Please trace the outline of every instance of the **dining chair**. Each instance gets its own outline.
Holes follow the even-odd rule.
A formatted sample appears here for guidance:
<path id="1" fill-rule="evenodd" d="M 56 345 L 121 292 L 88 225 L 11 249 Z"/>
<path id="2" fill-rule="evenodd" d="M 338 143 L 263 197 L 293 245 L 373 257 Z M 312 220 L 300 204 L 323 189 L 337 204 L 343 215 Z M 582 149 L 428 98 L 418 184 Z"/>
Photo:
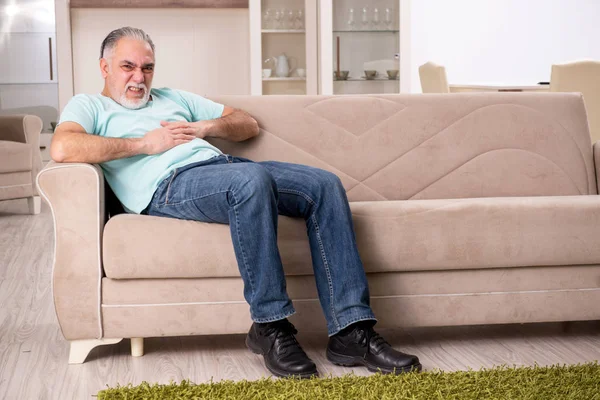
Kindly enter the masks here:
<path id="1" fill-rule="evenodd" d="M 600 62 L 589 60 L 578 61 L 552 65 L 551 73 L 550 88 L 550 92 L 578 92 L 582 93 L 587 113 L 591 136 L 592 144 L 600 139 Z"/>
<path id="2" fill-rule="evenodd" d="M 443 66 L 431 62 L 427 62 L 419 67 L 419 74 L 423 93 L 449 93 L 450 91 L 445 69 Z"/>

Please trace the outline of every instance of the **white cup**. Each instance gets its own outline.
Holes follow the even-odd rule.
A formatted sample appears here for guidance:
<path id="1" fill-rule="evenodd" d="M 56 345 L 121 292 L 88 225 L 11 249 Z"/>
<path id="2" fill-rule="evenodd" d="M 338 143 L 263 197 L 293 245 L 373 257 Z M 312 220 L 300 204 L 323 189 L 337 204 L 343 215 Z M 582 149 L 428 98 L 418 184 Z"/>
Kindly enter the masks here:
<path id="1" fill-rule="evenodd" d="M 271 69 L 264 69 L 263 68 L 262 73 L 263 78 L 267 78 L 271 77 L 272 71 Z"/>
<path id="2" fill-rule="evenodd" d="M 306 70 L 302 68 L 297 68 L 296 71 L 297 76 L 302 78 L 306 76 Z"/>

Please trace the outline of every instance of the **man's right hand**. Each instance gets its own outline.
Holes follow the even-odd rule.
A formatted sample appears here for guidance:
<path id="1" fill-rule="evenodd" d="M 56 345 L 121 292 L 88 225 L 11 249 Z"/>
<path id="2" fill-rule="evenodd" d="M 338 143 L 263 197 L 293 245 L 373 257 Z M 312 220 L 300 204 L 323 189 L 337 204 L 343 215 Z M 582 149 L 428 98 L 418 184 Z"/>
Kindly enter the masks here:
<path id="1" fill-rule="evenodd" d="M 195 129 L 190 126 L 180 126 L 174 127 L 164 126 L 151 131 L 147 132 L 143 138 L 144 148 L 144 153 L 149 155 L 160 154 L 178 145 L 187 143 L 196 138 L 194 135 Z"/>

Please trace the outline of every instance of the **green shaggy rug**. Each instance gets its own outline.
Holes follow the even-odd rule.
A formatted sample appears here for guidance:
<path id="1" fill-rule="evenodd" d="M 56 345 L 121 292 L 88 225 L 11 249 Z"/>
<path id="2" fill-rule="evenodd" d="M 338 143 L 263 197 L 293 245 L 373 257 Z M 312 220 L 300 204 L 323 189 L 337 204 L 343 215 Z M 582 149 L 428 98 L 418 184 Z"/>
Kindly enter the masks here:
<path id="1" fill-rule="evenodd" d="M 524 367 L 516 368 L 501 367 L 479 371 L 449 372 L 434 371 L 419 373 L 411 373 L 398 376 L 376 374 L 368 377 L 349 375 L 341 377 L 304 380 L 271 378 L 254 381 L 244 381 L 236 382 L 226 381 L 197 385 L 185 380 L 179 384 L 161 385 L 152 385 L 145 382 L 138 386 L 132 386 L 109 388 L 98 393 L 98 400 L 179 399 L 323 399 L 381 399 L 434 400 L 451 399 L 462 400 L 479 399 L 521 399 L 528 400 L 573 399 L 600 400 L 600 365 L 596 362 L 577 366 Z"/>

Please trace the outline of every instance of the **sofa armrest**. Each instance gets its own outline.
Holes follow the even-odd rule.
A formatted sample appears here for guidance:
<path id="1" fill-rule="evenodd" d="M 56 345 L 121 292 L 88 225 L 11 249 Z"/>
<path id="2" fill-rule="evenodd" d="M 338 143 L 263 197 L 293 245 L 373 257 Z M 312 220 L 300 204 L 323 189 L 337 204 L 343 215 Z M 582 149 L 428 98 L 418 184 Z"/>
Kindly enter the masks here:
<path id="1" fill-rule="evenodd" d="M 102 233 L 105 221 L 104 188 L 104 176 L 99 166 L 80 163 L 57 163 L 51 162 L 37 175 L 37 184 L 42 196 L 50 206 L 54 222 L 55 247 L 52 276 L 52 289 L 55 309 L 63 336 L 68 340 L 101 338 L 103 335 L 101 317 L 101 301 L 100 288 L 103 270 L 101 256 Z"/>
<path id="2" fill-rule="evenodd" d="M 597 189 L 597 193 L 600 193 L 600 141 L 598 141 L 593 145 L 594 159 L 596 175 Z"/>

